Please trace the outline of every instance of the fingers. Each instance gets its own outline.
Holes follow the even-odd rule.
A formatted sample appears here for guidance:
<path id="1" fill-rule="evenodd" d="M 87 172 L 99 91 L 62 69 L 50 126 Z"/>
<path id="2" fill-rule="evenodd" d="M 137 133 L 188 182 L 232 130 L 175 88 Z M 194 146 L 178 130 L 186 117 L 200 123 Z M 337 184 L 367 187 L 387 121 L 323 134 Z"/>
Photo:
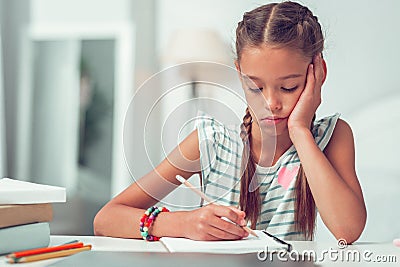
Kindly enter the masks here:
<path id="1" fill-rule="evenodd" d="M 237 239 L 242 238 L 248 235 L 248 233 L 240 226 L 224 219 L 224 217 L 221 218 L 216 216 L 209 221 L 210 225 L 217 229 L 221 230 L 224 233 L 221 235 L 217 236 L 223 239 Z"/>
<path id="2" fill-rule="evenodd" d="M 311 93 L 320 93 L 320 89 L 322 85 L 323 81 L 325 75 L 323 65 L 321 54 L 319 54 L 314 57 L 312 63 L 308 65 L 307 76 L 305 91 Z"/>
<path id="3" fill-rule="evenodd" d="M 240 216 L 240 220 L 239 221 L 237 224 L 239 224 L 241 226 L 245 226 L 247 223 L 245 219 L 244 220 L 245 216 L 245 212 L 235 207 L 231 206 L 227 206 L 227 207 L 235 212 Z"/>
<path id="4" fill-rule="evenodd" d="M 215 205 L 214 208 L 215 215 L 219 217 L 224 217 L 236 224 L 243 225 L 245 224 L 244 217 L 245 217 L 245 213 L 242 211 L 234 207 L 229 207 L 225 206 Z"/>
<path id="5" fill-rule="evenodd" d="M 325 75 L 323 65 L 323 60 L 321 56 L 321 54 L 319 54 L 315 56 L 313 61 L 314 69 L 314 73 L 316 84 L 316 86 L 322 86 L 322 83 Z"/>
<path id="6" fill-rule="evenodd" d="M 209 223 L 212 227 L 209 233 L 210 234 L 217 238 L 227 240 L 231 240 L 240 239 L 249 235 L 240 225 L 245 225 L 246 223 L 244 219 L 246 213 L 234 207 L 214 205 L 213 209 L 215 216 L 210 218 Z"/>
<path id="7" fill-rule="evenodd" d="M 234 240 L 241 239 L 249 234 L 240 227 L 231 223 L 225 221 L 221 219 L 218 220 L 223 222 L 221 223 L 224 223 L 229 224 L 225 227 L 220 229 L 220 225 L 216 226 L 210 227 L 208 234 L 212 236 L 218 240 Z M 233 229 L 231 228 L 235 228 L 237 229 L 236 233 L 233 233 L 229 231 Z"/>
<path id="8" fill-rule="evenodd" d="M 309 64 L 308 68 L 307 73 L 306 85 L 304 91 L 305 93 L 308 92 L 312 93 L 315 87 L 315 83 L 314 68 L 314 64 Z"/>

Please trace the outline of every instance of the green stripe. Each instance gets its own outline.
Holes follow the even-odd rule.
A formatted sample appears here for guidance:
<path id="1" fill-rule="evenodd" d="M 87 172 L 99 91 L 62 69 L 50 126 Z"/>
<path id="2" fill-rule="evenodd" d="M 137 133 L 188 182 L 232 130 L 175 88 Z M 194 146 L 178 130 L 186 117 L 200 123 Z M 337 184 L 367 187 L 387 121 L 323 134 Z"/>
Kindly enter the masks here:
<path id="1" fill-rule="evenodd" d="M 327 133 L 329 129 L 332 122 L 333 117 L 331 117 L 328 121 L 328 125 L 323 134 L 321 138 L 318 142 L 317 145 L 318 143 L 318 147 L 319 146 L 321 142 L 322 142 L 325 137 L 325 136 Z"/>
<path id="2" fill-rule="evenodd" d="M 268 229 L 270 227 L 276 227 L 286 225 L 293 225 L 296 223 L 293 221 L 289 221 L 291 222 L 283 222 L 271 224 L 268 225 Z"/>
<path id="3" fill-rule="evenodd" d="M 259 226 L 264 224 L 268 224 L 272 221 L 270 220 L 264 220 L 266 221 L 262 221 L 257 224 Z"/>
<path id="4" fill-rule="evenodd" d="M 283 211 L 277 212 L 273 215 L 279 215 L 283 214 L 294 213 L 294 210 L 285 210 Z M 276 208 L 274 209 L 269 209 L 265 210 L 259 214 L 261 215 L 272 212 L 274 212 L 278 209 Z"/>
<path id="5" fill-rule="evenodd" d="M 240 166 L 239 168 L 236 164 L 234 164 L 221 158 L 217 155 L 216 156 L 217 161 L 221 162 L 225 164 L 235 168 L 235 169 L 240 170 Z"/>
<path id="6" fill-rule="evenodd" d="M 294 213 L 294 210 L 287 210 L 283 211 L 275 213 L 277 215 L 286 214 L 290 213 Z"/>
<path id="7" fill-rule="evenodd" d="M 260 186 L 267 186 L 271 184 L 272 184 L 273 180 L 272 178 L 272 181 L 271 181 L 267 183 L 262 183 L 264 182 L 259 183 Z"/>
<path id="8" fill-rule="evenodd" d="M 230 188 L 226 186 L 210 181 L 208 181 L 208 185 L 211 185 L 216 187 L 219 188 L 226 190 L 230 192 L 237 193 L 235 194 L 240 194 L 240 190 L 237 190 L 233 188 Z"/>
<path id="9" fill-rule="evenodd" d="M 223 189 L 229 191 L 226 193 L 231 192 L 236 194 L 240 194 L 240 190 L 234 189 L 233 187 L 231 188 L 221 184 L 208 180 L 207 182 L 207 186 L 212 186 Z M 276 197 L 274 197 L 263 202 L 261 203 L 264 204 L 270 202 L 274 200 L 283 198 L 283 194 L 282 196 Z M 265 196 L 270 192 L 268 191 L 264 192 L 259 192 L 260 196 Z"/>
<path id="10" fill-rule="evenodd" d="M 256 173 L 260 175 L 265 175 L 269 176 L 276 175 L 279 170 L 280 172 L 280 168 L 285 166 L 289 166 L 288 165 L 300 162 L 300 159 L 298 158 L 293 159 L 295 160 L 291 160 L 280 165 L 278 168 L 275 172 L 261 173 Z"/>
<path id="11" fill-rule="evenodd" d="M 209 167 L 210 165 L 210 171 L 212 170 L 211 163 L 211 159 L 209 151 L 208 146 L 206 146 L 207 155 L 208 157 L 208 162 L 207 160 Z M 204 181 L 208 179 L 209 175 L 207 175 L 207 177 L 204 175 L 204 171 L 206 168 L 203 164 L 202 169 L 203 184 L 205 184 Z M 203 133 L 204 137 L 206 137 L 205 124 L 206 121 L 203 121 L 202 128 L 201 126 Z M 203 162 L 202 160 L 201 162 Z M 208 169 L 208 166 L 207 167 Z"/>
<path id="12" fill-rule="evenodd" d="M 272 208 L 274 209 L 267 209 L 261 212 L 260 215 L 262 215 L 266 213 L 273 212 L 274 212 L 278 209 L 276 208 Z"/>
<path id="13" fill-rule="evenodd" d="M 213 173 L 229 178 L 234 180 L 235 181 L 240 181 L 240 179 L 229 175 L 225 173 L 221 172 L 218 170 L 212 167 L 210 167 L 210 171 Z"/>
<path id="14" fill-rule="evenodd" d="M 218 123 L 217 127 L 221 127 L 223 129 L 222 134 L 225 136 L 223 137 L 227 139 L 232 142 L 234 142 L 238 147 L 239 145 L 239 143 L 235 140 L 233 140 L 230 136 L 225 134 L 226 131 L 227 133 L 227 127 L 226 129 L 225 125 Z M 216 135 L 217 131 L 218 132 L 215 126 L 215 120 L 213 119 L 211 119 L 211 126 L 213 130 L 213 131 L 214 140 L 217 140 Z"/>
<path id="15" fill-rule="evenodd" d="M 223 198 L 223 196 L 215 196 L 211 194 L 207 193 L 207 197 L 208 196 L 214 200 L 216 201 L 220 201 L 228 204 L 232 206 L 238 206 L 239 204 L 238 202 L 229 200 L 229 201 Z"/>
<path id="16" fill-rule="evenodd" d="M 220 147 L 222 149 L 229 153 L 234 155 L 239 158 L 241 158 L 240 154 L 239 156 L 236 152 L 234 152 L 230 149 L 225 146 L 221 143 L 216 143 L 216 145 Z"/>
<path id="17" fill-rule="evenodd" d="M 277 200 L 281 199 L 285 196 L 283 195 L 279 196 L 270 198 L 269 199 L 262 202 L 263 205 L 276 200 Z"/>
<path id="18" fill-rule="evenodd" d="M 213 136 L 215 141 L 217 140 L 216 136 L 217 130 L 214 123 L 215 121 L 213 118 L 211 121 L 211 126 L 213 130 Z M 230 152 L 232 151 L 221 143 L 223 142 L 219 142 L 217 143 L 219 146 L 220 144 L 223 149 L 228 151 L 233 154 L 235 152 Z M 229 139 L 231 138 L 227 136 L 224 131 L 221 133 L 224 137 L 225 138 Z M 222 127 L 224 129 L 226 128 L 222 126 L 224 125 L 221 126 L 216 126 L 218 127 Z M 235 153 L 237 157 L 241 157 L 239 155 Z M 237 144 L 239 143 L 235 142 L 236 145 L 239 145 Z M 220 141 L 219 139 L 218 141 Z"/>
<path id="19" fill-rule="evenodd" d="M 277 185 L 273 187 L 268 190 L 269 192 L 270 190 L 270 192 L 280 188 L 282 188 L 282 186 L 281 185 Z"/>
<path id="20" fill-rule="evenodd" d="M 274 236 L 279 237 L 286 237 L 292 235 L 300 235 L 303 233 L 301 232 L 287 232 L 289 233 L 281 234 L 277 234 Z"/>
<path id="21" fill-rule="evenodd" d="M 287 203 L 293 201 L 297 200 L 295 199 L 297 198 L 289 198 L 291 199 L 287 199 L 280 202 L 283 203 Z"/>
<path id="22" fill-rule="evenodd" d="M 272 198 L 271 198 L 261 203 L 263 204 L 263 205 L 278 199 L 281 199 L 285 196 L 281 195 L 283 196 Z M 286 199 L 279 202 L 281 203 L 287 203 L 295 200 L 295 198 L 289 198 L 291 199 Z M 262 214 L 264 213 L 264 211 L 261 213 L 259 214 Z"/>

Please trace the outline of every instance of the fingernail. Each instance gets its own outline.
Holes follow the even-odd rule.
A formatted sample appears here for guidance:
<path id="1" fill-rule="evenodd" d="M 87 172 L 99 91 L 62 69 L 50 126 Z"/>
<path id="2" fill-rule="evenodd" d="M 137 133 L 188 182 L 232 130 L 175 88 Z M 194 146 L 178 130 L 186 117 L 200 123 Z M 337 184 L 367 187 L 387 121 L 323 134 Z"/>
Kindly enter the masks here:
<path id="1" fill-rule="evenodd" d="M 243 219 L 240 221 L 240 225 L 245 225 L 246 223 L 247 222 Z"/>

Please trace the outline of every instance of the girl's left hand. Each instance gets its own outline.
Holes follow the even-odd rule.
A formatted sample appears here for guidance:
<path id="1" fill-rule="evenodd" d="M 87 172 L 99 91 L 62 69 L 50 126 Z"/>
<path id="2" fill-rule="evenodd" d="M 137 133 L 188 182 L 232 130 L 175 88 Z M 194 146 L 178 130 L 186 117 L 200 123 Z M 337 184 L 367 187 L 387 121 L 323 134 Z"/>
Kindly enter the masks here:
<path id="1" fill-rule="evenodd" d="M 296 105 L 292 111 L 288 119 L 288 125 L 289 133 L 295 130 L 300 129 L 305 129 L 310 130 L 311 123 L 315 113 L 318 107 L 321 103 L 321 88 L 325 75 L 323 65 L 323 60 L 320 54 L 314 57 L 313 63 L 309 64 L 307 72 L 306 84 L 305 88 L 300 96 L 298 101 Z"/>

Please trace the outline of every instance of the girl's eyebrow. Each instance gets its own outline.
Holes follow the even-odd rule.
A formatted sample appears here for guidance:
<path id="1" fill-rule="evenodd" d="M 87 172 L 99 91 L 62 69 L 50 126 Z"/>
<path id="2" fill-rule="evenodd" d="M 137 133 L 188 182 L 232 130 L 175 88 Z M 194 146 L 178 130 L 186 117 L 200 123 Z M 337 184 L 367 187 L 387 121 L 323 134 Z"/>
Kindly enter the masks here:
<path id="1" fill-rule="evenodd" d="M 289 75 L 288 75 L 278 78 L 278 80 L 283 80 L 291 78 L 297 78 L 303 76 L 302 74 L 291 74 Z"/>
<path id="2" fill-rule="evenodd" d="M 304 75 L 300 74 L 288 74 L 290 75 L 283 76 L 278 78 L 278 80 L 286 80 L 286 79 L 302 77 Z M 263 79 L 257 78 L 259 77 L 243 74 L 241 75 L 245 78 L 248 78 L 252 80 L 260 81 Z"/>
<path id="3" fill-rule="evenodd" d="M 242 77 L 253 80 L 260 81 L 261 81 L 261 79 L 255 76 L 248 75 L 244 74 L 242 74 Z"/>

